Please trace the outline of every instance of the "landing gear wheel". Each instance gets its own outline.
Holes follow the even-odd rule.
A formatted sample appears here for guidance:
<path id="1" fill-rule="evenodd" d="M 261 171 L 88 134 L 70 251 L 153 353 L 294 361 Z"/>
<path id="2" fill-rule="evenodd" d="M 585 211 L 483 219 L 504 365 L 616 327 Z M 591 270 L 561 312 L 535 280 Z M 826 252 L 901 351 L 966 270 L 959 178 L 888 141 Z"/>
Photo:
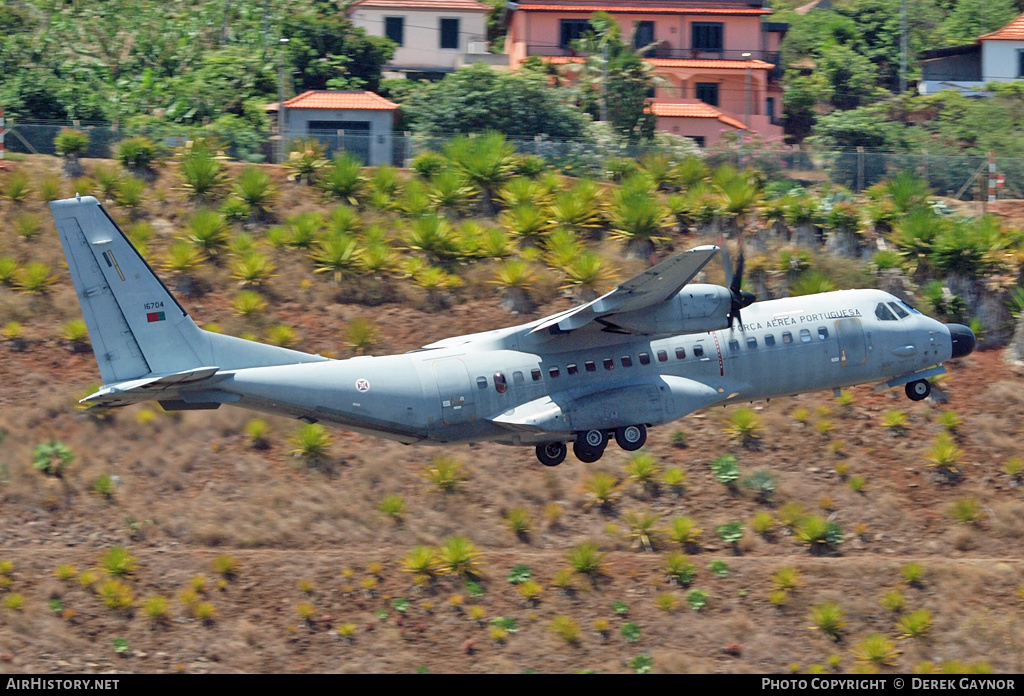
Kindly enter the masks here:
<path id="1" fill-rule="evenodd" d="M 585 441 L 578 440 L 573 443 L 573 453 L 579 461 L 586 463 L 592 463 L 597 461 L 604 455 L 604 448 L 595 449 L 590 447 Z"/>
<path id="2" fill-rule="evenodd" d="M 536 448 L 536 455 L 539 461 L 546 466 L 556 466 L 562 463 L 566 457 L 567 453 L 567 447 L 565 443 L 557 442 L 551 442 L 538 445 Z"/>
<path id="3" fill-rule="evenodd" d="M 906 394 L 912 401 L 919 401 L 929 397 L 931 390 L 931 385 L 925 380 L 918 380 L 906 384 L 905 389 Z"/>
<path id="4" fill-rule="evenodd" d="M 628 451 L 634 451 L 640 448 L 645 444 L 647 436 L 646 427 L 643 425 L 631 425 L 616 429 L 614 434 L 616 442 L 621 449 Z"/>

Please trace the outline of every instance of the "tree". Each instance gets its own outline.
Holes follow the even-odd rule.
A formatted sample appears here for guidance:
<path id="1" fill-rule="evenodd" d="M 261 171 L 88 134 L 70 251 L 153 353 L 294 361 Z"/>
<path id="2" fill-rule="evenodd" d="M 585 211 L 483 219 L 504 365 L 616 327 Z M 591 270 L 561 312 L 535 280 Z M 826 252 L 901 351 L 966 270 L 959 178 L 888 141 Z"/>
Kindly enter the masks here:
<path id="1" fill-rule="evenodd" d="M 983 2 L 960 1 L 943 23 L 941 28 L 946 42 L 951 45 L 972 43 L 980 36 L 1005 26 L 1017 16 L 1019 11 L 1012 0 L 987 0 Z"/>
<path id="2" fill-rule="evenodd" d="M 396 45 L 388 38 L 367 36 L 363 29 L 354 27 L 340 12 L 308 13 L 288 15 L 284 22 L 281 33 L 290 39 L 286 50 L 295 71 L 296 91 L 334 89 L 368 89 L 372 91 L 379 89 L 382 66 L 393 56 Z"/>
<path id="3" fill-rule="evenodd" d="M 546 135 L 554 139 L 579 139 L 589 119 L 566 101 L 566 93 L 548 84 L 544 78 L 535 74 L 506 73 L 494 71 L 486 65 L 476 64 L 458 70 L 436 83 L 420 83 L 410 90 L 403 103 L 403 111 L 412 130 L 431 135 L 473 133 L 492 130 L 513 138 L 531 138 L 536 135 Z"/>

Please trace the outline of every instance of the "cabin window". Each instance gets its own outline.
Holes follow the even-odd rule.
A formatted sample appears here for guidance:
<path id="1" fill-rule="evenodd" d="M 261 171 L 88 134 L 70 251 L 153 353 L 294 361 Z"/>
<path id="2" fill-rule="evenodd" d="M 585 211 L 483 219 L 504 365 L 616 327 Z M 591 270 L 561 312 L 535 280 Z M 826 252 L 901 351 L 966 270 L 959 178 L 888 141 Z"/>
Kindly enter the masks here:
<path id="1" fill-rule="evenodd" d="M 632 366 L 633 364 L 632 358 L 629 356 L 621 356 L 621 362 L 622 366 L 627 368 Z"/>
<path id="2" fill-rule="evenodd" d="M 523 373 L 520 371 L 514 371 L 513 376 L 513 383 L 516 385 L 520 385 L 524 384 L 525 379 Z"/>
<path id="3" fill-rule="evenodd" d="M 542 374 L 540 369 L 535 368 L 531 370 L 531 376 L 533 381 L 538 381 L 542 379 Z"/>
<path id="4" fill-rule="evenodd" d="M 809 329 L 800 329 L 800 336 L 801 342 L 807 343 L 811 341 L 811 337 Z"/>
<path id="5" fill-rule="evenodd" d="M 477 385 L 478 389 L 487 389 L 487 378 L 483 376 L 479 376 L 476 380 Z"/>
<path id="6" fill-rule="evenodd" d="M 824 340 L 828 339 L 828 329 L 825 327 L 818 327 L 818 335 L 819 339 Z"/>
<path id="7" fill-rule="evenodd" d="M 697 357 L 703 357 L 704 353 L 703 346 L 699 345 L 693 346 L 693 354 Z"/>
<path id="8" fill-rule="evenodd" d="M 657 350 L 657 358 L 658 362 L 666 362 L 668 359 L 668 353 L 664 350 Z"/>
<path id="9" fill-rule="evenodd" d="M 594 361 L 585 361 L 585 370 L 588 372 L 596 372 L 596 366 Z"/>
<path id="10" fill-rule="evenodd" d="M 610 358 L 604 358 L 603 361 L 604 368 L 607 370 L 614 370 L 614 360 Z"/>
<path id="11" fill-rule="evenodd" d="M 897 321 L 896 317 L 888 308 L 884 303 L 880 302 L 876 305 L 875 314 L 878 319 L 884 321 Z"/>
<path id="12" fill-rule="evenodd" d="M 730 339 L 728 344 L 729 346 L 730 352 L 738 352 L 740 348 L 739 340 L 734 339 Z"/>
<path id="13" fill-rule="evenodd" d="M 504 394 L 507 390 L 507 384 L 504 375 L 501 372 L 495 373 L 493 378 L 496 391 L 500 394 Z"/>
<path id="14" fill-rule="evenodd" d="M 898 316 L 900 319 L 905 318 L 910 314 L 895 302 L 889 302 L 888 305 Z"/>
<path id="15" fill-rule="evenodd" d="M 772 347 L 777 343 L 773 334 L 768 334 L 764 336 L 764 340 L 766 347 Z"/>
<path id="16" fill-rule="evenodd" d="M 681 347 L 675 348 L 675 355 L 676 359 L 680 360 L 685 359 L 686 355 L 685 349 Z"/>
<path id="17" fill-rule="evenodd" d="M 549 369 L 549 374 L 551 378 L 556 378 L 560 376 L 560 368 L 556 367 L 553 367 Z"/>
<path id="18" fill-rule="evenodd" d="M 782 337 L 784 344 L 790 344 L 794 341 L 791 332 L 783 332 Z"/>
<path id="19" fill-rule="evenodd" d="M 571 363 L 567 365 L 567 375 L 574 375 L 578 374 L 578 365 Z"/>
<path id="20" fill-rule="evenodd" d="M 644 352 L 639 352 L 639 361 L 641 365 L 649 365 L 651 361 L 649 353 Z"/>
<path id="21" fill-rule="evenodd" d="M 746 342 L 749 349 L 755 349 L 758 347 L 758 343 L 756 337 L 748 337 Z"/>

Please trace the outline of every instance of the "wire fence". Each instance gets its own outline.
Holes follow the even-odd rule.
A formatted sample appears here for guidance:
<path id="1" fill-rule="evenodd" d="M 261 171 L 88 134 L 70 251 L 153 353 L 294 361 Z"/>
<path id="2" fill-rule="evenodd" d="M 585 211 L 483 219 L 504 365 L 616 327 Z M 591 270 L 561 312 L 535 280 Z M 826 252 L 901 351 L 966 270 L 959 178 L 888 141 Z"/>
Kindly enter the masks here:
<path id="1" fill-rule="evenodd" d="M 733 138 L 703 149 L 690 146 L 668 148 L 663 144 L 632 144 L 620 142 L 566 141 L 537 137 L 508 140 L 519 154 L 541 156 L 549 164 L 574 175 L 603 177 L 609 174 L 609 161 L 615 158 L 638 159 L 649 153 L 662 153 L 677 159 L 697 151 L 711 167 L 727 163 L 740 167 L 751 166 L 764 172 L 769 180 L 790 180 L 802 186 L 830 183 L 858 192 L 900 172 L 912 172 L 926 181 L 934 195 L 976 201 L 988 196 L 988 155 L 977 154 L 892 153 L 864 150 L 832 151 L 785 145 L 777 141 L 742 142 Z M 302 137 L 315 137 L 325 145 L 329 156 L 345 150 L 367 165 L 407 166 L 416 155 L 426 151 L 441 151 L 454 136 L 431 136 L 407 132 L 325 131 L 286 133 L 283 139 L 275 135 L 240 138 L 236 134 L 197 129 L 173 129 L 124 132 L 105 124 L 80 124 L 76 126 L 89 134 L 88 158 L 112 158 L 118 142 L 128 136 L 145 135 L 170 150 L 199 135 L 213 136 L 225 144 L 225 154 L 240 161 L 271 162 L 280 158 L 281 144 Z M 6 142 L 7 152 L 55 155 L 54 139 L 65 125 L 45 124 L 8 124 Z M 1024 199 L 1024 157 L 995 156 L 996 170 L 1003 177 L 997 198 Z"/>

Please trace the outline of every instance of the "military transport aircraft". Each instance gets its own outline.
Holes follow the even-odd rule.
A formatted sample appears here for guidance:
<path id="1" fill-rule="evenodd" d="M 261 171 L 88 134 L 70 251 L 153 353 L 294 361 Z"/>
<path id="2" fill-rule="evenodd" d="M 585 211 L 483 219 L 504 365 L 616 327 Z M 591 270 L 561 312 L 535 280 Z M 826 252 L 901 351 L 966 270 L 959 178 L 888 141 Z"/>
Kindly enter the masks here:
<path id="1" fill-rule="evenodd" d="M 976 338 L 967 326 L 936 322 L 890 294 L 876 290 L 850 290 L 754 303 L 754 295 L 741 291 L 742 253 L 734 275 L 725 256 L 727 287 L 690 282 L 720 249 L 703 245 L 668 258 L 593 301 L 524 325 L 446 339 L 402 355 L 336 360 L 200 330 L 94 198 L 80 197 L 50 203 L 104 384 L 83 403 L 111 407 L 156 399 L 166 410 L 215 409 L 225 403 L 312 422 L 319 421 L 405 443 L 445 444 L 490 441 L 511 445 L 534 445 L 539 462 L 552 467 L 565 460 L 568 442 L 579 461 L 598 461 L 611 438 L 625 451 L 644 446 L 647 427 L 667 423 L 711 405 L 739 402 L 874 382 L 881 388 L 904 385 L 909 398 L 920 401 L 930 394 L 928 378 L 945 372 L 940 363 L 972 352 Z"/>

